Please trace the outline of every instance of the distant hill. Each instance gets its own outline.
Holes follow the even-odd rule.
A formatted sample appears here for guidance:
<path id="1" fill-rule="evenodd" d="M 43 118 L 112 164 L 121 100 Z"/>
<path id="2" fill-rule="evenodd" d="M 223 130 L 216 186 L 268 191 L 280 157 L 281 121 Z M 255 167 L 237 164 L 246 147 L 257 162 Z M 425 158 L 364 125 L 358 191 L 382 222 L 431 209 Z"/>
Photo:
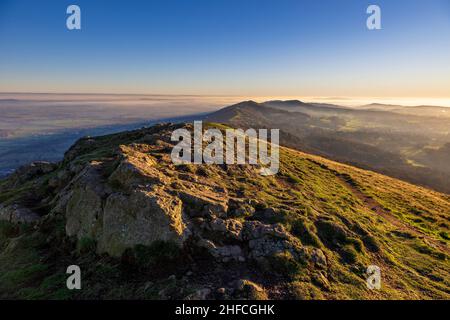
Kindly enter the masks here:
<path id="1" fill-rule="evenodd" d="M 166 124 L 104 136 L 82 138 L 68 150 L 60 163 L 35 163 L 21 168 L 0 183 L 0 298 L 9 299 L 450 299 L 448 256 L 450 196 L 391 178 L 284 147 L 280 151 L 280 171 L 275 176 L 261 176 L 257 165 L 174 165 L 169 157 L 174 144 L 171 140 L 172 131 L 181 127 L 193 131 L 191 124 Z M 267 121 L 264 106 L 249 102 L 219 112 L 224 116 L 231 110 L 237 116 L 263 111 L 258 121 Z M 66 290 L 66 267 L 74 264 L 80 266 L 82 273 L 82 290 Z M 381 269 L 381 290 L 368 290 L 366 269 L 371 264 Z M 224 130 L 227 126 L 211 123 L 203 127 Z M 275 110 L 272 114 L 276 119 L 284 112 Z M 299 115 L 306 121 L 310 117 Z"/>
<path id="2" fill-rule="evenodd" d="M 445 117 L 450 118 L 450 107 L 430 106 L 423 106 L 425 105 L 417 106 L 407 106 L 409 107 L 398 105 L 383 104 L 375 103 L 365 105 L 358 108 L 359 109 L 377 111 L 388 111 L 396 113 L 414 115 L 430 117 Z"/>
<path id="3" fill-rule="evenodd" d="M 344 113 L 348 111 L 352 111 L 352 109 L 342 106 L 335 105 L 331 104 L 317 103 L 307 103 L 297 100 L 289 100 L 285 101 L 281 100 L 274 100 L 270 101 L 267 101 L 262 104 L 269 107 L 288 111 L 293 112 L 301 112 L 305 113 L 309 115 L 316 115 L 325 114 L 327 115 Z"/>
<path id="4" fill-rule="evenodd" d="M 236 124 L 248 125 L 249 117 L 255 123 L 255 127 L 266 127 L 274 123 L 285 123 L 287 118 L 293 118 L 301 124 L 307 123 L 311 117 L 306 114 L 299 112 L 292 113 L 284 110 L 269 107 L 265 104 L 260 104 L 253 101 L 246 101 L 227 107 L 206 116 L 205 119 L 207 120 L 211 119 L 217 122 L 224 122 L 231 121 Z"/>
<path id="5" fill-rule="evenodd" d="M 410 110 L 410 107 L 386 106 L 386 111 L 381 110 L 380 105 L 373 105 L 369 108 L 356 109 L 330 105 L 307 103 L 295 100 L 289 101 L 270 101 L 262 103 L 248 101 L 224 108 L 207 116 L 207 120 L 244 128 L 254 127 L 277 128 L 281 130 L 281 140 L 284 145 L 363 168 L 372 170 L 440 191 L 450 193 L 450 181 L 449 164 L 442 165 L 442 156 L 435 159 L 424 155 L 430 147 L 443 146 L 450 141 L 450 118 L 434 116 L 431 112 L 429 116 L 423 116 L 406 111 L 398 112 L 391 108 Z"/>

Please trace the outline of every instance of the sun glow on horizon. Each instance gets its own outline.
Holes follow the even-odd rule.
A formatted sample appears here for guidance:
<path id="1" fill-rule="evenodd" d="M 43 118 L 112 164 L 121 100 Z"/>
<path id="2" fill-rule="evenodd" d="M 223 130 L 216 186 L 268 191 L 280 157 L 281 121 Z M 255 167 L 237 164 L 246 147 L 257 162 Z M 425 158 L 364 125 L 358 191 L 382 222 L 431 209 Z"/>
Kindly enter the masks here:
<path id="1" fill-rule="evenodd" d="M 217 95 L 200 95 L 178 94 L 124 94 L 120 93 L 116 94 L 104 93 L 0 93 L 0 100 L 49 101 L 65 101 L 66 103 L 75 102 L 99 102 L 109 104 L 123 103 L 126 106 L 134 105 L 135 106 L 141 105 L 144 107 L 153 103 L 158 103 L 162 100 L 167 100 L 167 105 L 170 106 L 170 102 L 175 103 L 198 103 L 199 107 L 208 105 L 212 106 L 223 107 L 243 101 L 252 100 L 260 103 L 273 100 L 298 100 L 303 102 L 332 104 L 349 107 L 355 107 L 373 104 L 398 105 L 405 106 L 431 106 L 450 107 L 450 98 L 441 97 L 437 98 L 423 97 L 339 97 L 295 96 L 271 96 Z"/>

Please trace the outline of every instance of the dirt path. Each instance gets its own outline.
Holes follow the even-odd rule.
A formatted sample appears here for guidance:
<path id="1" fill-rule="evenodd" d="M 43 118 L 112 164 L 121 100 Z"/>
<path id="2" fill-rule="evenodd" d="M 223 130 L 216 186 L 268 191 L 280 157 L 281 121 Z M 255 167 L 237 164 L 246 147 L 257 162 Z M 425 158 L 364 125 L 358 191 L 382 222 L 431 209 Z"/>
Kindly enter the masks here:
<path id="1" fill-rule="evenodd" d="M 444 244 L 435 239 L 421 231 L 416 229 L 404 222 L 394 216 L 383 208 L 376 200 L 360 191 L 357 187 L 350 182 L 346 180 L 344 176 L 338 174 L 337 176 L 348 190 L 352 192 L 355 196 L 361 200 L 366 208 L 377 214 L 400 230 L 400 231 L 407 232 L 419 238 L 426 240 L 426 243 L 435 248 L 438 248 L 442 251 L 448 253 L 450 252 L 449 248 Z"/>

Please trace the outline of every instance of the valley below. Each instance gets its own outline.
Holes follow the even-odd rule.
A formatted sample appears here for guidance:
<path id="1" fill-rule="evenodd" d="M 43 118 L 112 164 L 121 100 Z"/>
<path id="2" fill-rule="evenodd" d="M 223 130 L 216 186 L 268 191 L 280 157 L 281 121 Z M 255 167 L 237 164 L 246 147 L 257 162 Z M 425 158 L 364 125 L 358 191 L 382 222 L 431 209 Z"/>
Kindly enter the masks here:
<path id="1" fill-rule="evenodd" d="M 307 103 L 296 100 L 290 101 L 269 101 L 261 103 L 246 101 L 225 108 L 206 116 L 206 120 L 226 123 L 234 127 L 245 128 L 279 128 L 281 132 L 281 144 L 324 157 L 381 173 L 450 194 L 450 109 L 445 107 L 420 106 L 416 107 L 409 107 L 375 104 L 352 108 L 329 104 Z M 428 110 L 426 117 L 424 110 Z"/>

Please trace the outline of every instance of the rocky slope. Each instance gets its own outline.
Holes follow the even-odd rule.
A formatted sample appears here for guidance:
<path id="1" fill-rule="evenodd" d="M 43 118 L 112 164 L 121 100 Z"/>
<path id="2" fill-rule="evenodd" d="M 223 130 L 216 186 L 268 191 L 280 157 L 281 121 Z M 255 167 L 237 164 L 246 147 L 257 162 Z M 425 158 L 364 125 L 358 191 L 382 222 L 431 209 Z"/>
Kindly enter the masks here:
<path id="1" fill-rule="evenodd" d="M 231 298 L 270 299 L 413 299 L 450 297 L 448 252 L 450 204 L 448 196 L 377 174 L 281 147 L 280 172 L 274 176 L 260 176 L 258 167 L 249 165 L 174 165 L 169 157 L 174 143 L 170 141 L 171 131 L 182 126 L 192 130 L 190 124 L 178 125 L 167 124 L 106 136 L 80 139 L 67 153 L 60 164 L 36 163 L 22 168 L 0 183 L 0 298 L 70 298 L 227 299 Z M 65 288 L 65 268 L 74 263 L 82 268 L 83 290 L 70 291 Z M 366 270 L 368 265 L 378 265 L 382 271 L 382 289 L 369 291 L 366 286 Z M 220 129 L 224 129 L 223 125 L 209 124 Z"/>

